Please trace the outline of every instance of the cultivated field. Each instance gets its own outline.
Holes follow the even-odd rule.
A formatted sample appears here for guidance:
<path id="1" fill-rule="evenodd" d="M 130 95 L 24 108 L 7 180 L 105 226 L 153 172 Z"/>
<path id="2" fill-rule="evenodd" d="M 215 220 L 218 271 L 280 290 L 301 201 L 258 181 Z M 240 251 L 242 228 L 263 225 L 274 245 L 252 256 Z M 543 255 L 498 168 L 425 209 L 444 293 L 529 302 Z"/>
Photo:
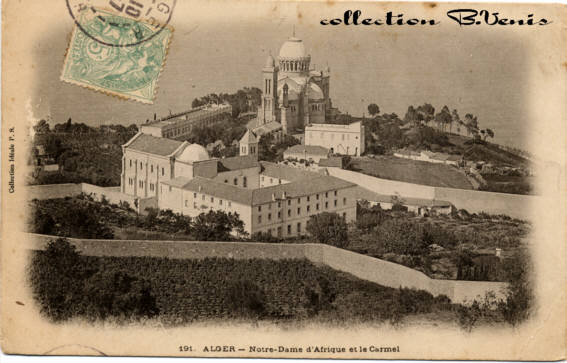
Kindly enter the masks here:
<path id="1" fill-rule="evenodd" d="M 454 167 L 447 165 L 430 163 L 421 161 L 410 160 L 391 156 L 378 156 L 375 158 L 363 158 L 353 159 L 353 169 L 361 172 L 365 174 L 381 178 L 431 186 L 464 189 L 472 189 L 472 186 L 465 175 Z"/>

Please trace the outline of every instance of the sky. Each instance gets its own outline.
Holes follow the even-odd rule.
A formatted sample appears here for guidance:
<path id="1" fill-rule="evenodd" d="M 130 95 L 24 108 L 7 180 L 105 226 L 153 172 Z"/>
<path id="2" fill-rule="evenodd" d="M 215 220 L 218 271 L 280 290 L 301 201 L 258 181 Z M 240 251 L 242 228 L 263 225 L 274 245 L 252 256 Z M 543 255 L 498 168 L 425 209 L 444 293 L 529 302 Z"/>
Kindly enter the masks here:
<path id="1" fill-rule="evenodd" d="M 359 116 L 366 112 L 368 103 L 377 103 L 384 114 L 394 112 L 403 117 L 409 105 L 431 103 L 438 111 L 446 104 L 451 110 L 456 108 L 463 119 L 466 113 L 477 114 L 481 128 L 491 127 L 496 135 L 494 141 L 520 147 L 526 137 L 529 120 L 526 107 L 529 85 L 529 50 L 520 33 L 488 29 L 475 31 L 446 26 L 424 28 L 398 27 L 323 27 L 318 22 L 322 15 L 306 16 L 290 16 L 291 12 L 281 11 L 273 16 L 258 16 L 259 11 L 244 17 L 231 17 L 229 12 L 222 12 L 216 17 L 186 16 L 190 9 L 176 9 L 171 24 L 175 28 L 164 68 L 158 82 L 158 90 L 153 106 L 124 100 L 65 83 L 59 79 L 65 52 L 73 24 L 70 17 L 40 36 L 34 51 L 36 59 L 37 87 L 32 106 L 36 119 L 50 116 L 54 123 L 68 120 L 95 125 L 109 123 L 138 124 L 152 118 L 154 113 L 160 116 L 189 109 L 193 99 L 209 93 L 233 92 L 242 87 L 261 86 L 261 70 L 268 54 L 277 55 L 282 44 L 291 35 L 294 25 L 297 38 L 302 38 L 316 68 L 331 67 L 331 96 L 334 105 L 344 112 Z M 340 15 L 345 10 L 335 7 L 329 14 Z M 307 14 L 311 14 L 308 8 L 298 9 Z"/>

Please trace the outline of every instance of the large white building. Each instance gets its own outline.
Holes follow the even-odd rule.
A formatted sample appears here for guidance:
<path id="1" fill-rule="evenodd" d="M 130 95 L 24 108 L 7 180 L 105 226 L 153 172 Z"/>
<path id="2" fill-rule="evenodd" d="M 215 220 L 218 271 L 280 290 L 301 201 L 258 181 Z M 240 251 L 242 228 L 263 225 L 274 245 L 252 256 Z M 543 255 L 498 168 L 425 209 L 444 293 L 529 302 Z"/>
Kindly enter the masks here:
<path id="1" fill-rule="evenodd" d="M 356 220 L 356 200 L 353 195 L 355 184 L 333 177 L 257 160 L 257 139 L 249 132 L 241 139 L 241 148 L 245 146 L 246 150 L 240 149 L 245 155 L 221 159 L 210 158 L 205 148 L 199 145 L 139 133 L 123 146 L 121 193 L 142 198 L 155 198 L 155 204 L 161 209 L 167 209 L 192 217 L 211 210 L 219 210 L 238 213 L 248 233 L 264 232 L 283 237 L 295 236 L 305 234 L 307 222 L 312 215 L 324 212 L 336 212 L 348 221 Z"/>
<path id="2" fill-rule="evenodd" d="M 191 110 L 167 116 L 159 120 L 145 124 L 141 126 L 141 132 L 154 136 L 159 137 L 177 139 L 181 139 L 190 136 L 193 129 L 197 127 L 209 127 L 222 121 L 231 116 L 233 107 L 229 104 L 210 104 L 212 105 L 203 106 L 191 109 Z"/>
<path id="3" fill-rule="evenodd" d="M 361 121 L 347 125 L 333 124 L 311 124 L 305 127 L 305 145 L 320 146 L 329 149 L 331 154 L 338 154 L 358 156 L 362 155 L 365 150 L 365 131 Z"/>
<path id="4" fill-rule="evenodd" d="M 332 106 L 330 95 L 330 70 L 328 66 L 325 70 L 315 70 L 311 65 L 311 56 L 307 53 L 302 40 L 293 36 L 281 46 L 277 60 L 269 54 L 262 70 L 262 93 L 261 105 L 258 110 L 258 117 L 248 126 L 260 136 L 268 132 L 287 134 L 296 129 L 302 129 L 310 123 L 322 123 L 336 111 Z"/>

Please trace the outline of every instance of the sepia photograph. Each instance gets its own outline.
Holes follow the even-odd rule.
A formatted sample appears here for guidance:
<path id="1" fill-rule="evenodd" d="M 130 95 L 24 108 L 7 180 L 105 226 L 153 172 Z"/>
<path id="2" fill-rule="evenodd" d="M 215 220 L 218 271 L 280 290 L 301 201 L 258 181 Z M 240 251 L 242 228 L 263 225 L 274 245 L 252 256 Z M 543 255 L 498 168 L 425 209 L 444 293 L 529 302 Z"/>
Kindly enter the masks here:
<path id="1" fill-rule="evenodd" d="M 495 4 L 130 0 L 28 0 L 3 3 L 2 165 L 2 350 L 9 354 L 284 358 L 565 360 L 566 302 L 565 260 L 567 115 L 565 6 L 549 4 Z"/>

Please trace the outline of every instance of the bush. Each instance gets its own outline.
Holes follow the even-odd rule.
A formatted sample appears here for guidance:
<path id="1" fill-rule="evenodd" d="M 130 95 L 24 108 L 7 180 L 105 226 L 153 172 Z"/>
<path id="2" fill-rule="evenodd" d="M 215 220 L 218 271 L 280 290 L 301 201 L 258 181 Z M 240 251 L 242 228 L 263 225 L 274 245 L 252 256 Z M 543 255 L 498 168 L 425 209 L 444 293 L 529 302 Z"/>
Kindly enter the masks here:
<path id="1" fill-rule="evenodd" d="M 348 246 L 348 228 L 345 219 L 335 213 L 325 212 L 311 216 L 307 223 L 306 230 L 321 243 L 328 244 L 337 247 L 343 248 Z"/>
<path id="2" fill-rule="evenodd" d="M 228 292 L 232 309 L 239 314 L 250 317 L 261 318 L 265 312 L 265 295 L 261 289 L 254 283 L 248 280 L 237 280 L 239 281 L 234 281 L 228 284 Z"/>

